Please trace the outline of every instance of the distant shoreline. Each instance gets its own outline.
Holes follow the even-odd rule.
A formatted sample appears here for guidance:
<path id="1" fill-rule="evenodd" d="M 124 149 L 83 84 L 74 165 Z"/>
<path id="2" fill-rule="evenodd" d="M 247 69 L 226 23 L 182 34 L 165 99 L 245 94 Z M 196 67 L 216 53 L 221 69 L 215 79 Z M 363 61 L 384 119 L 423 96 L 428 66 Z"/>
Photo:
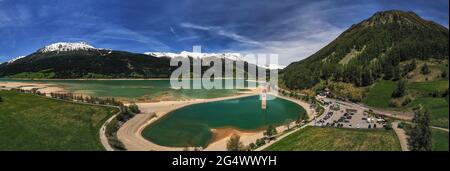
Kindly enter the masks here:
<path id="1" fill-rule="evenodd" d="M 0 78 L 0 80 L 37 80 L 37 81 L 41 80 L 45 81 L 58 80 L 176 80 L 177 79 L 165 78 L 97 78 L 90 79 L 80 78 L 76 78 L 62 79 L 56 78 L 58 79 L 48 79 L 26 78 Z M 191 78 L 187 79 L 179 79 L 178 80 L 194 80 L 201 79 L 203 78 Z M 242 78 L 216 78 L 219 79 L 223 80 L 230 79 L 246 79 Z M 247 81 L 252 81 L 259 82 L 261 81 L 251 80 L 246 80 Z"/>

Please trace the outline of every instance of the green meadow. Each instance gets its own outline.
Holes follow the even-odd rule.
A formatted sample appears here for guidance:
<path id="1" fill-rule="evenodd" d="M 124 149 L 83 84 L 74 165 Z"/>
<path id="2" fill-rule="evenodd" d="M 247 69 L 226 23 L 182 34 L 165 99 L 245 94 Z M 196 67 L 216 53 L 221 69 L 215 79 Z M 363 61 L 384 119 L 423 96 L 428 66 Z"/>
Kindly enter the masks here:
<path id="1" fill-rule="evenodd" d="M 449 151 L 449 132 L 444 131 L 442 130 L 436 129 L 432 129 L 432 150 L 435 151 Z"/>
<path id="2" fill-rule="evenodd" d="M 391 110 L 398 110 L 411 111 L 411 109 L 419 105 L 422 105 L 430 111 L 431 115 L 431 125 L 441 127 L 448 128 L 449 122 L 448 123 L 449 113 L 449 102 L 448 97 L 442 97 L 441 95 L 448 87 L 448 80 L 436 80 L 438 81 L 422 82 L 413 82 L 407 83 L 407 90 L 408 94 L 412 95 L 413 99 L 410 103 L 405 106 L 399 107 L 390 107 L 389 103 L 392 98 L 391 97 L 392 92 L 395 90 L 397 83 L 392 81 L 381 81 L 377 83 L 371 88 L 362 102 L 370 106 L 374 107 L 383 108 Z M 434 98 L 432 93 L 438 93 Z"/>
<path id="3" fill-rule="evenodd" d="M 371 88 L 369 92 L 363 100 L 363 103 L 373 107 L 385 108 L 389 108 L 389 102 L 391 98 L 391 94 L 392 94 L 396 87 L 396 83 L 397 82 L 381 80 L 383 81 L 378 82 Z"/>
<path id="4" fill-rule="evenodd" d="M 266 148 L 265 151 L 401 151 L 400 143 L 395 133 L 391 129 L 390 131 L 384 130 L 350 129 L 342 128 L 332 128 L 328 127 L 324 128 L 308 126 L 308 127 L 297 131 Z"/>
<path id="5" fill-rule="evenodd" d="M 0 91 L 0 95 L 4 101 L 0 103 L 0 150 L 34 150 L 69 151 L 87 150 L 89 151 L 104 150 L 99 138 L 99 129 L 106 119 L 118 111 L 114 108 L 103 107 L 66 102 L 28 94 L 24 94 L 8 91 Z"/>

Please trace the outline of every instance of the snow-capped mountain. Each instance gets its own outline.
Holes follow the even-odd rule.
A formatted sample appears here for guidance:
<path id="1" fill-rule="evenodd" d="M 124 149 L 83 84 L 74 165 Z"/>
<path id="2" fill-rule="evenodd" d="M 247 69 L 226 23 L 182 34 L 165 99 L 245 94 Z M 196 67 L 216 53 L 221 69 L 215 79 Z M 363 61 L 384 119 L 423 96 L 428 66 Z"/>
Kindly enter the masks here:
<path id="1" fill-rule="evenodd" d="M 27 57 L 25 56 L 21 56 L 14 58 L 10 60 L 7 62 L 8 64 L 13 63 L 13 62 L 22 58 Z"/>
<path id="2" fill-rule="evenodd" d="M 199 58 L 209 58 L 213 57 L 226 59 L 235 60 L 242 60 L 246 61 L 245 58 L 246 57 L 242 57 L 240 53 L 203 53 L 193 52 L 183 51 L 179 53 L 163 52 L 145 52 L 144 54 L 156 57 L 167 57 L 172 58 L 179 57 L 183 57 L 188 58 L 186 57 Z M 257 65 L 260 67 L 267 69 L 283 69 L 285 66 L 280 65 L 276 64 L 269 64 L 265 65 Z M 247 61 L 248 62 L 254 64 L 254 62 L 252 61 Z"/>
<path id="3" fill-rule="evenodd" d="M 38 52 L 42 53 L 49 52 L 59 52 L 65 51 L 84 50 L 93 50 L 97 49 L 90 45 L 85 42 L 58 42 L 44 47 L 38 50 Z"/>
<path id="4" fill-rule="evenodd" d="M 167 57 L 171 58 L 178 57 L 183 57 L 188 58 L 186 57 L 199 58 L 204 58 L 215 57 L 229 59 L 233 60 L 237 60 L 241 59 L 241 55 L 238 53 L 205 53 L 193 52 L 183 51 L 179 53 L 163 52 L 145 52 L 144 54 L 157 57 Z"/>

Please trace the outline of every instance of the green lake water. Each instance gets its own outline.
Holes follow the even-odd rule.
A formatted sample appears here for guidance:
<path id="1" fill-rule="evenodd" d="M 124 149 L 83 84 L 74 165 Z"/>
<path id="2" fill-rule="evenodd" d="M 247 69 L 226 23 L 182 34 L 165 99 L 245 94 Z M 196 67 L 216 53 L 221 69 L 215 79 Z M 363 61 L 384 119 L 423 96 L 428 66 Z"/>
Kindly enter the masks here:
<path id="1" fill-rule="evenodd" d="M 203 89 L 175 89 L 171 88 L 170 80 L 24 80 L 4 79 L 0 79 L 0 82 L 6 82 L 10 81 L 15 82 L 27 82 L 50 83 L 65 87 L 66 91 L 76 94 L 84 94 L 97 97 L 111 97 L 128 99 L 132 100 L 141 99 L 151 100 L 152 99 L 179 100 L 197 98 L 215 98 L 233 95 L 246 88 L 247 87 L 255 87 L 253 86 L 248 86 L 248 81 L 244 87 L 235 87 L 232 89 L 211 89 L 207 90 Z M 190 80 L 191 85 L 199 83 L 197 83 Z M 226 84 L 224 80 L 222 80 L 222 85 Z"/>
<path id="2" fill-rule="evenodd" d="M 198 104 L 191 105 L 171 112 L 161 119 L 145 128 L 142 135 L 149 140 L 159 145 L 175 147 L 196 146 L 206 147 L 213 137 L 213 133 L 209 130 L 212 128 L 231 127 L 243 130 L 252 130 L 263 129 L 270 125 L 278 126 L 282 124 L 288 119 L 294 120 L 301 116 L 306 114 L 305 110 L 298 105 L 290 101 L 284 99 L 278 98 L 268 101 L 266 110 L 261 109 L 261 102 L 258 96 L 250 96 L 250 97 Z"/>

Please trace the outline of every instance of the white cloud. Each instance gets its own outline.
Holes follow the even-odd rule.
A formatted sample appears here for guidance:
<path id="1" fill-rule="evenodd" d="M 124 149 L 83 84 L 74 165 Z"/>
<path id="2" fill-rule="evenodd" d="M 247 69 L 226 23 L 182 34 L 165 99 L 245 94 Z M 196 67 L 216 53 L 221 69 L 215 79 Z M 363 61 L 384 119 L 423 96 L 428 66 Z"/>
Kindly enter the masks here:
<path id="1" fill-rule="evenodd" d="M 181 24 L 182 27 L 214 32 L 215 34 L 230 38 L 241 43 L 235 45 L 228 50 L 224 51 L 234 51 L 231 49 L 240 49 L 243 44 L 250 45 L 254 45 L 253 48 L 249 48 L 237 51 L 237 53 L 246 54 L 257 54 L 261 53 L 270 54 L 279 54 L 279 64 L 288 65 L 289 63 L 303 59 L 313 54 L 325 46 L 339 35 L 345 29 L 336 27 L 322 21 L 312 20 L 306 22 L 302 21 L 307 25 L 311 25 L 313 29 L 300 29 L 301 31 L 285 33 L 284 37 L 291 37 L 283 40 L 273 40 L 257 41 L 237 34 L 233 32 L 224 30 L 220 27 L 195 25 L 191 23 L 185 23 Z"/>
<path id="2" fill-rule="evenodd" d="M 235 40 L 237 43 L 232 44 L 230 48 L 223 51 L 234 52 L 237 49 L 241 49 L 236 52 L 243 54 L 253 53 L 254 54 L 262 53 L 269 54 L 279 54 L 279 64 L 287 65 L 292 62 L 301 60 L 313 54 L 325 46 L 333 40 L 346 29 L 335 26 L 327 21 L 326 18 L 332 14 L 344 10 L 348 10 L 347 8 L 341 9 L 329 8 L 331 1 L 325 1 L 302 6 L 294 11 L 290 12 L 289 13 L 288 17 L 269 22 L 269 28 L 277 32 L 281 29 L 286 28 L 293 28 L 284 33 L 271 35 L 270 33 L 260 40 L 253 39 L 218 26 L 207 26 L 190 23 L 180 23 L 181 27 L 206 31 Z M 267 28 L 258 28 L 261 29 L 269 29 Z"/>
<path id="3" fill-rule="evenodd" d="M 157 40 L 132 30 L 122 26 L 108 24 L 104 24 L 99 31 L 96 32 L 91 35 L 87 36 L 90 37 L 104 39 L 108 39 L 125 40 L 138 42 L 146 45 L 153 48 L 158 49 L 166 49 L 166 50 L 170 49 L 170 47 L 163 43 Z"/>
<path id="4" fill-rule="evenodd" d="M 198 30 L 209 31 L 218 35 L 223 36 L 229 38 L 238 42 L 244 43 L 250 45 L 258 46 L 262 46 L 262 44 L 260 42 L 250 39 L 246 37 L 224 29 L 225 28 L 213 26 L 202 26 L 190 23 L 181 23 L 180 26 L 186 28 L 196 29 Z"/>

